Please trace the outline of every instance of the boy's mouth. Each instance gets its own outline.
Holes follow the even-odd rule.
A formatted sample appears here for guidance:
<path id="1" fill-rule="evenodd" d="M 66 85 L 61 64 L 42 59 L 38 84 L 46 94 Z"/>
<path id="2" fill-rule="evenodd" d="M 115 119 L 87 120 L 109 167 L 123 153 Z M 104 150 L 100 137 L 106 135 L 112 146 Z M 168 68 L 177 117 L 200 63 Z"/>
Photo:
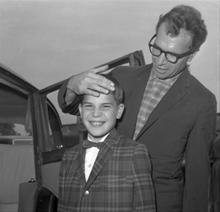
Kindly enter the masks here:
<path id="1" fill-rule="evenodd" d="M 106 122 L 102 121 L 89 121 L 89 122 L 92 126 L 97 127 L 101 126 Z"/>

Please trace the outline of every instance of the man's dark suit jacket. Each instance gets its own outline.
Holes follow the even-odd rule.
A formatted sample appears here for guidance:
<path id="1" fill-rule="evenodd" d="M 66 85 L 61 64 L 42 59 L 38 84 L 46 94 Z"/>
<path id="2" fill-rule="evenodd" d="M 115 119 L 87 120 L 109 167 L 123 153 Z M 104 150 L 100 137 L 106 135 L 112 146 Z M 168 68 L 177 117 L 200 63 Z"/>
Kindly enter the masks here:
<path id="1" fill-rule="evenodd" d="M 59 203 L 58 212 L 111 212 L 155 212 L 155 195 L 151 175 L 151 165 L 147 150 L 144 145 L 127 138 L 117 133 L 114 129 L 103 143 L 87 182 L 85 181 L 84 168 L 84 156 L 85 151 L 82 146 L 82 143 L 72 148 L 65 153 L 62 161 L 59 182 Z"/>
<path id="2" fill-rule="evenodd" d="M 192 76 L 186 68 L 179 77 L 151 114 L 147 122 L 137 137 L 137 141 L 146 145 L 149 151 L 152 162 L 153 174 L 153 179 L 155 186 L 156 196 L 157 212 L 207 212 L 208 204 L 208 197 L 210 166 L 209 155 L 211 145 L 215 135 L 216 109 L 216 100 L 214 95 L 208 90 L 196 79 Z M 140 106 L 143 94 L 152 68 L 152 64 L 142 67 L 119 67 L 112 71 L 112 75 L 120 82 L 125 92 L 125 112 L 117 128 L 120 133 L 132 138 L 135 128 L 137 116 Z M 62 111 L 76 114 L 77 110 L 77 98 L 70 106 L 65 106 L 64 97 L 66 89 L 66 82 L 60 90 L 58 98 Z M 185 161 L 184 170 L 182 166 L 184 160 Z"/>

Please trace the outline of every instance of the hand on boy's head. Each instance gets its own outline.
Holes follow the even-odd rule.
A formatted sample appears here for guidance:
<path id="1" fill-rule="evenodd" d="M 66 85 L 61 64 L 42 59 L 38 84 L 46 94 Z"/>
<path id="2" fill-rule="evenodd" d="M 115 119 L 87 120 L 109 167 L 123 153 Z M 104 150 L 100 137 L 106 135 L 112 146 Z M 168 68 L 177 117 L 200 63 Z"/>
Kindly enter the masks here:
<path id="1" fill-rule="evenodd" d="M 71 90 L 78 95 L 85 94 L 87 94 L 95 96 L 99 96 L 101 94 L 99 93 L 108 94 L 109 92 L 110 91 L 114 91 L 114 83 L 111 81 L 107 79 L 102 75 L 100 74 L 106 74 L 110 72 L 110 70 L 108 70 L 108 66 L 101 66 L 103 67 L 94 68 L 90 70 L 81 73 L 73 76 L 69 79 L 69 81 L 67 85 L 67 88 Z"/>

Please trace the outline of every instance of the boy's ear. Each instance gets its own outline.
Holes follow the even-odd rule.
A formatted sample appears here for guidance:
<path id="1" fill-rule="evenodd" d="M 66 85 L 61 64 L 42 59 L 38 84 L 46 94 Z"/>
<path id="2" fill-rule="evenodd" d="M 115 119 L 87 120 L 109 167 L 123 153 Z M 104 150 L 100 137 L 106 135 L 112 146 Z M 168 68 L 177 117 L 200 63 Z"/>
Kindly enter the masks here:
<path id="1" fill-rule="evenodd" d="M 124 111 L 124 106 L 125 108 L 124 103 L 123 105 L 122 103 L 118 105 L 118 109 L 116 117 L 118 119 L 120 119 Z"/>

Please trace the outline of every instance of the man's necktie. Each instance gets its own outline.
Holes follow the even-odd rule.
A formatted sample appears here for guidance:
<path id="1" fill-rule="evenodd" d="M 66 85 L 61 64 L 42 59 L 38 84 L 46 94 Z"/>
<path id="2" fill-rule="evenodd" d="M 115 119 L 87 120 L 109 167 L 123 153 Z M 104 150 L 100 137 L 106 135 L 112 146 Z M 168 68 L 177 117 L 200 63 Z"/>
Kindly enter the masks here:
<path id="1" fill-rule="evenodd" d="M 83 148 L 88 148 L 95 147 L 99 149 L 100 149 L 100 148 L 102 144 L 102 142 L 92 142 L 88 140 L 84 140 L 83 143 Z"/>

